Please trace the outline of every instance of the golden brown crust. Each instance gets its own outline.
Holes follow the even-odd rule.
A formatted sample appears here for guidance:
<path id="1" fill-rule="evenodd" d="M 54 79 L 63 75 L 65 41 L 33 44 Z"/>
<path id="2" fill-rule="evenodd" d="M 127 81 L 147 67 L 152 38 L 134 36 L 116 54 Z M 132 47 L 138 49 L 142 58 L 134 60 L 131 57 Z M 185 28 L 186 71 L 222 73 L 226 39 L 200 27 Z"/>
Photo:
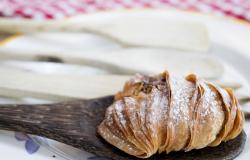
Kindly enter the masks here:
<path id="1" fill-rule="evenodd" d="M 126 83 L 122 91 L 115 96 L 115 102 L 107 109 L 105 117 L 103 121 L 98 128 L 98 132 L 106 141 L 129 154 L 141 158 L 146 158 L 156 153 L 169 152 L 182 150 L 186 151 L 203 148 L 207 146 L 217 146 L 223 141 L 227 141 L 238 136 L 242 129 L 244 121 L 244 117 L 240 109 L 238 102 L 231 89 L 223 89 L 203 80 L 199 79 L 193 74 L 189 75 L 184 79 L 178 79 L 170 77 L 168 72 L 163 72 L 162 74 L 154 76 L 146 76 L 138 75 Z"/>

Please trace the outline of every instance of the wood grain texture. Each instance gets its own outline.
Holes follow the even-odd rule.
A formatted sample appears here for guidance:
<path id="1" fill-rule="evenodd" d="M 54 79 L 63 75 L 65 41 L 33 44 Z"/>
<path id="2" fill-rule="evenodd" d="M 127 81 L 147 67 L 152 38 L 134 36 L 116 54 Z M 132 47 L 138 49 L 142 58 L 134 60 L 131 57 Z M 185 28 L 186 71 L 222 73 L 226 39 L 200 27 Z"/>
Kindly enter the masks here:
<path id="1" fill-rule="evenodd" d="M 90 100 L 78 100 L 67 102 L 54 104 L 38 105 L 0 105 L 0 128 L 5 130 L 9 130 L 23 132 L 36 135 L 42 136 L 53 139 L 74 146 L 74 147 L 87 149 L 95 147 L 100 149 L 103 146 L 92 144 L 93 142 L 97 144 L 96 127 L 101 121 L 104 115 L 107 106 L 111 104 L 113 100 L 113 97 L 106 97 L 98 99 Z"/>
<path id="2" fill-rule="evenodd" d="M 96 131 L 99 124 L 103 120 L 106 108 L 113 102 L 113 96 L 89 100 L 78 100 L 54 104 L 38 105 L 0 105 L 0 129 L 23 132 L 41 136 L 56 140 L 69 145 L 85 150 L 94 154 L 116 160 L 136 160 L 136 158 L 130 156 L 120 151 L 106 142 L 98 135 Z M 246 136 L 244 130 L 236 139 L 223 143 L 217 147 L 208 147 L 203 149 L 190 151 L 191 152 L 174 152 L 167 155 L 166 154 L 156 155 L 150 158 L 150 160 L 204 160 L 229 160 L 233 159 L 240 154 L 244 147 Z"/>

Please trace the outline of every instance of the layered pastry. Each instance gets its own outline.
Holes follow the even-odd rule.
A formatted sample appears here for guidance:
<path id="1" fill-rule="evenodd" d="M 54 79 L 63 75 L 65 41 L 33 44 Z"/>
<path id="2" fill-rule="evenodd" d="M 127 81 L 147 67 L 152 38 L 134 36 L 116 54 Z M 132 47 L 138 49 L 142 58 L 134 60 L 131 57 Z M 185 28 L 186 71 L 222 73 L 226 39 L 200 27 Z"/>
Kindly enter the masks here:
<path id="1" fill-rule="evenodd" d="M 98 133 L 108 142 L 128 154 L 141 158 L 147 158 L 157 153 L 167 153 L 175 151 L 189 151 L 195 149 L 200 149 L 209 146 L 215 147 L 221 143 L 235 138 L 241 133 L 244 121 L 244 116 L 240 109 L 239 104 L 232 90 L 228 88 L 221 88 L 211 83 L 199 78 L 193 74 L 189 75 L 184 78 L 177 78 L 170 76 L 168 72 L 164 72 L 156 76 L 137 75 L 126 83 L 122 91 L 116 94 L 114 103 L 107 108 L 105 118 L 98 127 Z"/>

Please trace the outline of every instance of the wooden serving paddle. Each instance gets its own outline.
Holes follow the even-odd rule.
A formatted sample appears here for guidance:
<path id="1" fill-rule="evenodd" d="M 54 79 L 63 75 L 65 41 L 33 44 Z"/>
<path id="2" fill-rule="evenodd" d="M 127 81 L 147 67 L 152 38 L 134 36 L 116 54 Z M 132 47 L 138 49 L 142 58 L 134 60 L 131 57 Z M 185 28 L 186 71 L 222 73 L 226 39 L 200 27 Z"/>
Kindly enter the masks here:
<path id="1" fill-rule="evenodd" d="M 97 127 L 101 122 L 103 120 L 106 108 L 113 102 L 113 96 L 87 100 L 77 100 L 66 102 L 53 104 L 37 105 L 0 105 L 0 129 L 23 132 L 41 136 L 56 140 L 61 142 L 92 153 L 100 156 L 107 157 L 107 159 L 122 160 L 129 160 L 138 159 L 122 152 L 105 142 L 97 133 Z M 205 160 L 229 160 L 233 159 L 240 154 L 243 149 L 247 135 L 243 132 L 235 139 L 221 144 L 217 147 L 208 147 L 203 149 L 190 151 L 191 152 L 175 152 L 168 154 L 156 155 L 148 159 L 153 160 L 196 160 L 200 159 Z"/>

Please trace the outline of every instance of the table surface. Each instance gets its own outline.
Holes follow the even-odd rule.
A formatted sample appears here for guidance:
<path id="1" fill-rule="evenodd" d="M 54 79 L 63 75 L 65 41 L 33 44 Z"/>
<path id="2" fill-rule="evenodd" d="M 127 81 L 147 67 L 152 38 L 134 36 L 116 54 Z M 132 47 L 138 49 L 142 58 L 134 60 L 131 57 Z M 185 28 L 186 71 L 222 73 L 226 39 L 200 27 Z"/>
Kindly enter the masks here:
<path id="1" fill-rule="evenodd" d="M 228 16 L 243 20 L 250 21 L 250 1 L 246 0 L 186 0 L 107 0 L 109 1 L 101 0 L 74 0 L 76 1 L 68 0 L 6 0 L 2 0 L 0 3 L 0 16 L 3 17 L 37 19 L 59 19 L 84 13 L 91 13 L 99 11 L 108 10 L 120 9 L 145 8 L 175 8 L 183 10 L 196 11 L 204 13 L 210 13 L 219 16 Z"/>

